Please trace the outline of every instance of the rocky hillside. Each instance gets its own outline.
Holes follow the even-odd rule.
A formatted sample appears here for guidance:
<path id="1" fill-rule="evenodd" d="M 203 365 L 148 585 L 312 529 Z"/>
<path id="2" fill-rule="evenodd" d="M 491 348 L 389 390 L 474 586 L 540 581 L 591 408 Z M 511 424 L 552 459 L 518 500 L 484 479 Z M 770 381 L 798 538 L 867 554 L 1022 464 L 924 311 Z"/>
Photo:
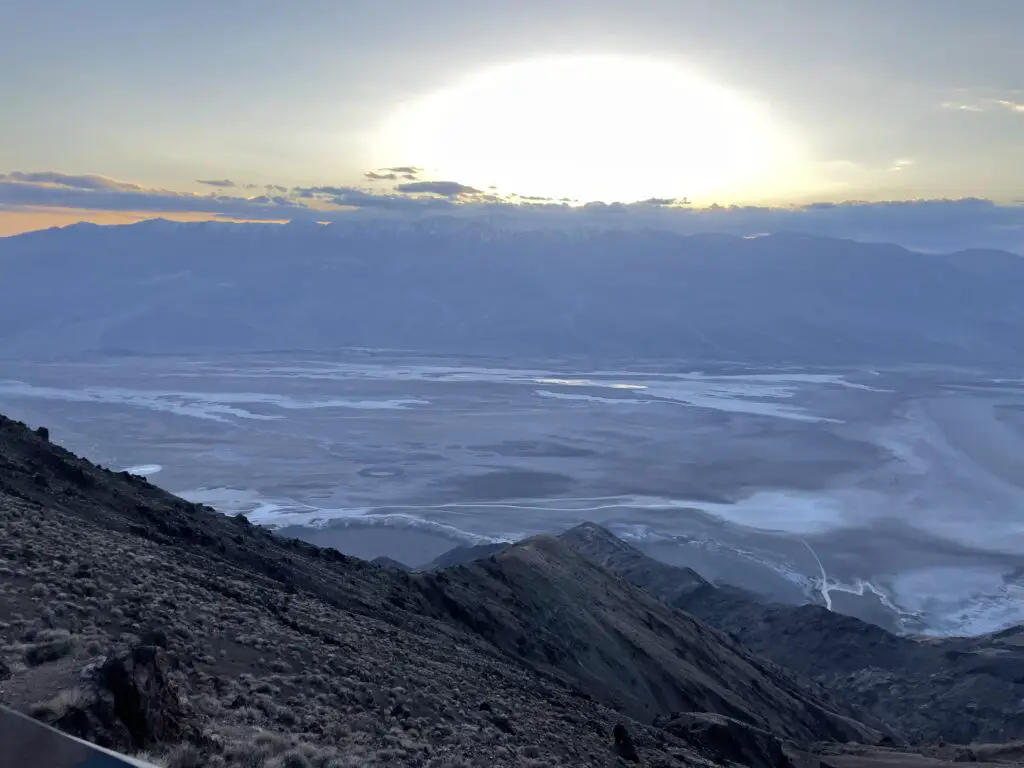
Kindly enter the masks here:
<path id="1" fill-rule="evenodd" d="M 795 682 L 792 676 L 769 662 L 755 656 L 723 634 L 606 571 L 553 537 L 537 536 L 513 545 L 492 556 L 427 576 L 423 586 L 448 615 L 513 656 L 644 722 L 679 711 L 716 712 L 802 743 L 817 740 L 876 742 L 881 735 L 855 722 Z"/>
<path id="2" fill-rule="evenodd" d="M 959 743 L 1024 739 L 1024 626 L 976 639 L 920 639 L 898 636 L 877 627 L 817 606 L 763 605 L 741 590 L 711 586 L 692 571 L 657 562 L 600 527 L 586 523 L 561 535 L 562 543 L 614 571 L 628 581 L 719 628 L 749 648 L 825 688 L 844 701 L 860 717 L 885 722 L 913 741 L 947 741 Z"/>
<path id="3" fill-rule="evenodd" d="M 899 761 L 911 759 L 896 747 L 863 746 L 886 737 L 792 675 L 551 537 L 531 539 L 465 566 L 420 574 L 379 566 L 275 536 L 268 531 L 178 499 L 136 477 L 103 470 L 58 448 L 46 433 L 0 418 L 0 702 L 106 746 L 174 766 L 429 766 L 688 765 L 727 764 L 778 766 L 854 765 L 857 750 Z"/>

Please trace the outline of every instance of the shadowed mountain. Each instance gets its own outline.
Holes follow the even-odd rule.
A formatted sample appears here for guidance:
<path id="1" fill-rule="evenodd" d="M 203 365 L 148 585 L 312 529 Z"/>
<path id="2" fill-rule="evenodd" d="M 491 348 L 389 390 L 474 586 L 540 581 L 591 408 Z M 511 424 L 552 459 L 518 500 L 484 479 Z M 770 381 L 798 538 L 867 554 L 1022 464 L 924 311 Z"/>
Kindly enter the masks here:
<path id="1" fill-rule="evenodd" d="M 801 685 L 790 673 L 630 582 L 648 579 L 663 594 L 681 601 L 714 589 L 686 568 L 663 570 L 634 558 L 630 548 L 597 527 L 529 539 L 460 566 L 420 574 L 382 567 L 293 540 L 174 497 L 136 476 L 104 470 L 57 447 L 46 433 L 0 417 L 0 616 L 0 702 L 106 748 L 172 765 L 274 766 L 281 765 L 621 765 L 623 760 L 656 766 L 742 763 L 767 766 L 944 765 L 970 757 L 1009 765 L 1020 750 L 1012 745 L 953 751 L 870 747 L 880 732 L 857 721 L 816 684 Z M 974 665 L 959 668 L 965 689 L 995 673 L 1019 636 L 1005 633 L 991 640 L 989 656 L 965 650 Z M 890 677 L 894 712 L 904 704 L 900 679 Z M 833 675 L 837 685 L 853 686 L 840 664 Z M 979 700 L 974 712 L 987 716 L 993 704 Z M 864 635 L 851 628 L 850 647 Z"/>
<path id="2" fill-rule="evenodd" d="M 721 633 L 608 572 L 554 537 L 536 536 L 510 546 L 485 559 L 439 571 L 423 588 L 444 612 L 509 653 L 642 721 L 680 711 L 717 712 L 802 743 L 822 737 L 838 741 L 877 741 L 879 734 L 843 715 L 800 686 L 782 669 L 753 655 Z"/>
<path id="3" fill-rule="evenodd" d="M 750 649 L 820 685 L 845 702 L 861 718 L 880 720 L 915 740 L 963 742 L 1024 739 L 1024 626 L 977 638 L 924 639 L 899 636 L 871 624 L 815 606 L 764 605 L 750 593 L 728 586 L 716 587 L 704 581 L 692 570 L 659 563 L 596 524 L 584 523 L 558 537 L 568 547 L 616 573 L 637 586 L 724 631 Z"/>
<path id="4" fill-rule="evenodd" d="M 647 725 L 656 716 L 695 708 L 722 713 L 794 743 L 839 739 L 874 740 L 877 734 L 826 705 L 769 662 L 758 659 L 711 628 L 649 596 L 549 537 L 532 539 L 466 566 L 412 574 L 277 536 L 238 517 L 228 517 L 170 495 L 137 476 L 98 468 L 55 445 L 48 434 L 0 417 L 0 614 L 17 618 L 0 626 L 0 701 L 121 752 L 169 748 L 161 734 L 174 733 L 205 754 L 230 755 L 238 762 L 255 749 L 287 751 L 296 739 L 325 760 L 332 750 L 368 765 L 418 764 L 424 756 L 456 756 L 490 765 L 517 765 L 531 755 L 561 764 L 610 765 L 634 748 L 649 763 L 697 758 L 700 744 Z M 85 669 L 113 670 L 93 686 Z M 153 695 L 177 704 L 171 709 L 144 703 Z M 264 743 L 267 732 L 285 734 L 285 742 Z M 167 713 L 163 719 L 142 727 L 153 711 Z M 402 733 L 401 756 L 388 745 Z M 148 678 L 140 693 L 126 684 Z"/>
<path id="5" fill-rule="evenodd" d="M 925 255 L 889 245 L 786 234 L 749 238 L 721 235 L 684 236 L 655 230 L 515 231 L 482 222 L 443 217 L 418 223 L 356 222 L 326 226 L 150 222 L 120 227 L 75 226 L 0 239 L 0 354 L 30 358 L 115 350 L 146 354 L 283 349 L 320 351 L 352 346 L 472 355 L 649 357 L 831 364 L 862 362 L 1014 363 L 1024 360 L 1024 258 L 995 250 Z"/>

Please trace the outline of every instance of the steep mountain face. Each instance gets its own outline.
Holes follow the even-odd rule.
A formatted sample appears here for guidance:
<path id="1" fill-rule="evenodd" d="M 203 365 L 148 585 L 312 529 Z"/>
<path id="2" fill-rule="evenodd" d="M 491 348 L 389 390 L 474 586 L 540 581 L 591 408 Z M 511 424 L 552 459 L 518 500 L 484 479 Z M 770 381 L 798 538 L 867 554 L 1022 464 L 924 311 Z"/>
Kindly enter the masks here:
<path id="1" fill-rule="evenodd" d="M 78 226 L 0 239 L 0 354 L 29 357 L 120 350 L 142 353 L 285 349 L 324 350 L 356 346 L 481 355 L 577 355 L 807 363 L 964 362 L 1007 364 L 1024 360 L 1024 258 L 998 251 L 968 251 L 944 255 L 919 254 L 894 246 L 781 234 L 750 239 L 719 235 L 685 236 L 651 230 L 511 231 L 480 223 L 472 227 L 442 227 L 428 221 L 399 228 L 379 223 L 322 227 L 147 222 L 125 227 Z"/>
<path id="2" fill-rule="evenodd" d="M 489 557 L 436 573 L 423 587 L 442 611 L 509 653 L 644 722 L 678 711 L 716 712 L 802 743 L 819 739 L 876 742 L 881 735 L 831 708 L 777 666 L 756 657 L 724 635 L 621 579 L 609 578 L 608 572 L 551 536 L 537 536 L 512 545 Z"/>
<path id="3" fill-rule="evenodd" d="M 1024 626 L 980 638 L 920 639 L 898 636 L 870 624 L 815 606 L 764 605 L 740 589 L 711 586 L 690 570 L 659 563 L 597 525 L 587 523 L 567 531 L 559 537 L 566 546 L 599 563 L 634 584 L 722 630 L 747 647 L 828 690 L 861 718 L 878 719 L 914 740 L 955 742 L 1000 741 L 1024 738 Z"/>
<path id="4" fill-rule="evenodd" d="M 751 649 L 840 694 L 864 716 L 870 714 L 897 727 L 914 740 L 962 743 L 1024 739 L 1024 626 L 977 638 L 923 639 L 900 637 L 864 622 L 827 611 L 823 606 L 775 606 L 755 608 L 737 605 L 735 601 L 715 605 L 694 601 L 680 605 L 706 621 L 729 632 Z"/>
<path id="5" fill-rule="evenodd" d="M 685 743 L 575 694 L 562 683 L 541 677 L 459 624 L 431 619 L 421 588 L 407 574 L 278 537 L 239 518 L 228 518 L 176 498 L 135 477 L 108 472 L 76 458 L 16 422 L 0 419 L 0 634 L 0 702 L 65 727 L 101 726 L 78 733 L 118 750 L 157 753 L 177 746 L 163 742 L 156 731 L 125 727 L 143 717 L 138 701 L 125 700 L 97 713 L 93 695 L 82 693 L 84 671 L 100 661 L 137 653 L 122 647 L 160 648 L 163 685 L 189 704 L 174 731 L 199 734 L 185 748 L 203 756 L 192 765 L 519 765 L 531 760 L 557 764 L 616 765 L 619 759 L 611 731 L 622 723 L 643 760 L 657 766 L 697 757 Z"/>
<path id="6" fill-rule="evenodd" d="M 644 593 L 549 537 L 530 540 L 466 567 L 412 574 L 277 537 L 268 531 L 179 499 L 134 476 L 96 467 L 54 445 L 46 432 L 0 418 L 0 645 L 0 701 L 120 750 L 164 750 L 161 733 L 183 734 L 211 765 L 254 764 L 296 750 L 318 766 L 334 755 L 362 765 L 426 765 L 431 760 L 467 760 L 473 765 L 521 765 L 536 759 L 557 765 L 613 765 L 636 756 L 648 765 L 701 764 L 706 745 L 694 734 L 680 736 L 650 725 L 654 715 L 695 707 L 723 714 L 758 731 L 771 730 L 771 752 L 816 740 L 875 740 L 878 734 L 823 703 L 770 663 L 759 659 L 710 628 Z M 169 725 L 140 729 L 131 701 L 109 703 L 111 694 L 82 689 L 94 672 L 139 664 L 150 659 L 151 679 L 160 681 L 159 697 L 188 702 Z"/>

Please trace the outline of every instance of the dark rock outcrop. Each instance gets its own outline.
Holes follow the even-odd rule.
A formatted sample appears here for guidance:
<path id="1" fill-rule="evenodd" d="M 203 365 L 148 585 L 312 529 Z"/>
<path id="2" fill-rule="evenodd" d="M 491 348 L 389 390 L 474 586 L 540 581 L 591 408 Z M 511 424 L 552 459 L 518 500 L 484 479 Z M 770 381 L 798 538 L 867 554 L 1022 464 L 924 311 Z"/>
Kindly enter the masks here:
<path id="1" fill-rule="evenodd" d="M 628 730 L 625 725 L 621 723 L 617 723 L 613 729 L 613 736 L 615 749 L 619 756 L 630 762 L 639 762 L 639 756 L 632 738 Z"/>
<path id="2" fill-rule="evenodd" d="M 80 686 L 73 695 L 65 695 L 60 701 L 42 705 L 35 713 L 37 717 L 68 733 L 102 746 L 128 752 L 141 750 L 155 745 L 172 744 L 198 739 L 199 729 L 171 675 L 172 661 L 165 651 L 155 646 L 137 646 L 113 654 L 83 670 Z"/>
<path id="3" fill-rule="evenodd" d="M 662 728 L 684 740 L 717 764 L 734 764 L 756 768 L 792 768 L 793 764 L 787 755 L 780 740 L 768 732 L 726 716 L 709 713 L 682 713 L 674 716 L 666 722 L 659 722 Z"/>

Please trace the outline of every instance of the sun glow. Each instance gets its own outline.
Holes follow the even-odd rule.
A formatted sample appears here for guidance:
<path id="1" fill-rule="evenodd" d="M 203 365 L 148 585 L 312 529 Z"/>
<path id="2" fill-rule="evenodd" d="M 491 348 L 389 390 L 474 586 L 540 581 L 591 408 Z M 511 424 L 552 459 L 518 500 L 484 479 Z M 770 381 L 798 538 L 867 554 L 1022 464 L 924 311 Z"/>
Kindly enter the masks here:
<path id="1" fill-rule="evenodd" d="M 759 199 L 792 190 L 802 160 L 799 142 L 757 102 L 687 72 L 672 63 L 647 59 L 591 56 L 541 59 L 489 69 L 397 110 L 383 131 L 380 153 L 417 165 L 440 178 L 502 193 L 581 201 L 632 201 L 653 198 L 688 198 L 699 203 Z"/>

